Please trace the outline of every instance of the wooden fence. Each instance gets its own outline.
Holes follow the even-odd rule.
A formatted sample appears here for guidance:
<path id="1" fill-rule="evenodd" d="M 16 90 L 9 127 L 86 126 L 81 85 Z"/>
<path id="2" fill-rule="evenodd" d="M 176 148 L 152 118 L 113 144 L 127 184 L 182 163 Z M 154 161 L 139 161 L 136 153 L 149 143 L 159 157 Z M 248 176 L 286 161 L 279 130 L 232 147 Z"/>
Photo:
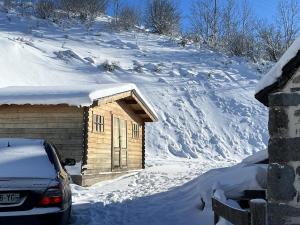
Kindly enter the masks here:
<path id="1" fill-rule="evenodd" d="M 266 225 L 266 201 L 261 199 L 255 199 L 250 201 L 250 210 L 246 210 L 234 208 L 226 204 L 221 202 L 215 198 L 212 198 L 212 208 L 214 212 L 214 224 L 216 225 L 218 222 L 220 217 L 221 217 L 235 225 Z"/>

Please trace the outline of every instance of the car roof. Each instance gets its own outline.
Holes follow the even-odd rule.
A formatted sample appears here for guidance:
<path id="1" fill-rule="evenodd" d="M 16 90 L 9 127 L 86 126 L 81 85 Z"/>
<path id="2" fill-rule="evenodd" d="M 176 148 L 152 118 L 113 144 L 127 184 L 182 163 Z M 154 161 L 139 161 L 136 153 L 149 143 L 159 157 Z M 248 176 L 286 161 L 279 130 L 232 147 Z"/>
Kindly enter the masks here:
<path id="1" fill-rule="evenodd" d="M 0 178 L 6 177 L 25 178 L 56 178 L 56 173 L 54 165 L 50 161 L 44 146 L 45 141 L 41 139 L 33 139 L 11 138 L 0 138 L 0 169 Z"/>

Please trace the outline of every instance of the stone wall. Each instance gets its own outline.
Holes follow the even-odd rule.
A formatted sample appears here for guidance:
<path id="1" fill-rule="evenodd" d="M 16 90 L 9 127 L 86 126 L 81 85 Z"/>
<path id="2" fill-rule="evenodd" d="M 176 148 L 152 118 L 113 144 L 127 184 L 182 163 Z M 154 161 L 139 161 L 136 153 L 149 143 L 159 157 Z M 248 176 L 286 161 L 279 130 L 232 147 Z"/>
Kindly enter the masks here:
<path id="1" fill-rule="evenodd" d="M 300 225 L 300 152 L 300 93 L 296 92 L 292 93 L 276 93 L 269 96 L 269 129 L 270 137 L 268 150 L 270 163 L 268 170 L 268 188 L 267 192 L 268 204 L 268 215 L 269 225 Z"/>

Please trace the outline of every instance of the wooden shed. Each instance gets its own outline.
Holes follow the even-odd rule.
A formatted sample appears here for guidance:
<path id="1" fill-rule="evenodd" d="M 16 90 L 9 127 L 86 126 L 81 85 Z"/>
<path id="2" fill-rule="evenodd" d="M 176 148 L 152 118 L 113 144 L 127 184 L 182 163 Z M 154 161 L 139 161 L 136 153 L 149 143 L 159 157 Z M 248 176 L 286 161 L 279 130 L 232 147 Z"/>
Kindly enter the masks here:
<path id="1" fill-rule="evenodd" d="M 145 165 L 145 123 L 158 121 L 158 119 L 152 107 L 133 84 L 104 84 L 100 85 L 80 86 L 65 87 L 67 86 L 49 87 L 10 87 L 0 89 L 0 137 L 42 138 L 54 144 L 60 153 L 62 158 L 75 158 L 77 163 L 76 168 L 71 168 L 73 179 L 76 183 L 84 186 L 93 184 L 99 181 L 112 178 L 133 170 L 143 169 Z"/>

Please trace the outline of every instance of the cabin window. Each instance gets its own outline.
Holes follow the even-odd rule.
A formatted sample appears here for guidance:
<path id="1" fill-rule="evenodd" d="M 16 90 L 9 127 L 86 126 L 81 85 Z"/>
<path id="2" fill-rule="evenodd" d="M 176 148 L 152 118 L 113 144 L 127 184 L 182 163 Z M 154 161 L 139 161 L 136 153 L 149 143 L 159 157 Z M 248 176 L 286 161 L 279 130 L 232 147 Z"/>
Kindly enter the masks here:
<path id="1" fill-rule="evenodd" d="M 93 131 L 96 132 L 104 132 L 104 116 L 99 115 L 95 114 L 93 114 Z"/>
<path id="2" fill-rule="evenodd" d="M 133 123 L 132 126 L 132 138 L 136 139 L 139 138 L 139 125 L 135 123 Z"/>

